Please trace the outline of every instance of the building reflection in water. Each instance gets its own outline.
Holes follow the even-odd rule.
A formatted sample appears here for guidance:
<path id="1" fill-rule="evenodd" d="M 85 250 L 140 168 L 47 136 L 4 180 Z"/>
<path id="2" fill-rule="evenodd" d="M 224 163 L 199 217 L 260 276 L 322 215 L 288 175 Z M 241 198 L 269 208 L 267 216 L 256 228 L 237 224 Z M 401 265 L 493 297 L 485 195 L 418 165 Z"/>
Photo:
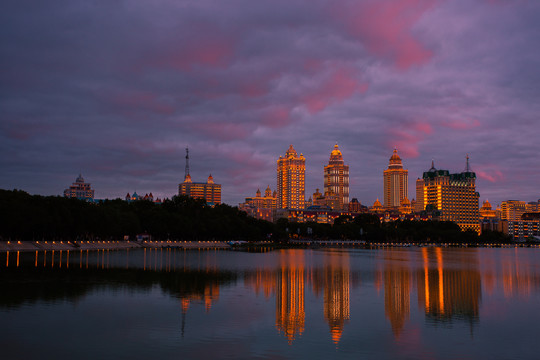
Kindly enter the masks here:
<path id="1" fill-rule="evenodd" d="M 420 306 L 424 308 L 426 316 L 435 321 L 449 321 L 453 319 L 463 319 L 472 323 L 478 320 L 479 310 L 481 299 L 481 277 L 476 253 L 465 250 L 461 255 L 455 250 L 443 252 L 442 248 L 422 248 L 422 268 L 418 273 L 417 279 L 418 285 L 418 301 Z"/>
<path id="2" fill-rule="evenodd" d="M 280 253 L 280 268 L 278 272 L 276 286 L 276 327 L 280 333 L 284 334 L 291 344 L 295 337 L 300 335 L 304 332 L 305 326 L 305 261 L 304 256 L 305 252 L 301 250 L 296 250 L 288 251 L 282 250 Z"/>
<path id="3" fill-rule="evenodd" d="M 344 326 L 350 319 L 350 289 L 351 279 L 349 261 L 349 252 L 327 252 L 325 257 L 324 278 L 324 316 L 329 325 L 331 335 L 333 342 L 337 345 L 340 340 Z"/>
<path id="4" fill-rule="evenodd" d="M 394 336 L 398 339 L 410 315 L 410 310 L 411 274 L 408 258 L 409 254 L 408 252 L 389 250 L 389 253 L 384 254 L 390 257 L 385 261 L 383 274 L 384 288 L 385 315 L 389 319 Z"/>
<path id="5" fill-rule="evenodd" d="M 279 333 L 284 334 L 290 344 L 305 331 L 305 289 L 309 286 L 317 296 L 322 292 L 324 297 L 323 310 L 324 316 L 329 326 L 332 340 L 337 344 L 341 337 L 344 326 L 350 319 L 350 298 L 351 276 L 348 252 L 337 252 L 329 251 L 324 253 L 323 268 L 308 268 L 305 264 L 305 252 L 301 250 L 282 250 L 279 254 L 280 268 L 276 270 L 266 269 L 259 269 L 255 272 L 246 272 L 244 278 L 244 284 L 248 287 L 253 289 L 257 295 L 262 293 L 267 299 L 275 293 L 276 307 L 276 327 Z"/>

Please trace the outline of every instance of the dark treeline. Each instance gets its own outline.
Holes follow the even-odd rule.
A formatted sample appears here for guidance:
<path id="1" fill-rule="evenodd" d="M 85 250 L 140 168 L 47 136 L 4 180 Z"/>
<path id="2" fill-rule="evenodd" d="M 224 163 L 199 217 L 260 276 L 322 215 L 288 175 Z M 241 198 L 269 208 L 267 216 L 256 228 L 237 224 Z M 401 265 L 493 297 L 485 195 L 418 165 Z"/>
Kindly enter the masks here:
<path id="1" fill-rule="evenodd" d="M 25 192 L 16 190 L 12 191 L 0 190 L 0 236 L 5 240 L 55 240 L 122 239 L 126 234 L 133 238 L 138 234 L 146 233 L 158 240 L 228 240 L 233 239 L 256 240 L 264 239 L 273 229 L 273 224 L 249 217 L 238 209 L 227 205 L 207 206 L 203 200 L 176 195 L 172 200 L 166 200 L 161 204 L 155 204 L 149 201 L 137 201 L 129 203 L 120 199 L 104 201 L 100 203 L 91 203 L 80 200 L 53 196 L 30 195 Z"/>
<path id="2" fill-rule="evenodd" d="M 252 218 L 236 208 L 224 204 L 213 207 L 207 206 L 204 200 L 180 196 L 176 196 L 159 205 L 148 201 L 137 201 L 129 203 L 119 199 L 107 200 L 97 204 L 63 197 L 30 195 L 23 191 L 12 191 L 0 190 L 0 237 L 4 240 L 64 240 L 121 239 L 128 234 L 132 239 L 138 234 L 146 233 L 156 240 L 239 240 L 255 241 L 268 239 L 277 240 L 286 240 L 290 238 L 365 240 L 369 242 L 461 242 L 465 243 L 484 242 L 488 243 L 509 242 L 509 238 L 498 232 L 485 232 L 479 237 L 473 232 L 461 232 L 458 226 L 451 222 L 425 221 L 401 221 L 385 223 L 380 222 L 378 216 L 371 214 L 361 214 L 355 217 L 343 216 L 336 219 L 334 225 L 313 223 L 292 223 L 284 219 L 279 219 L 275 224 L 265 221 Z"/>

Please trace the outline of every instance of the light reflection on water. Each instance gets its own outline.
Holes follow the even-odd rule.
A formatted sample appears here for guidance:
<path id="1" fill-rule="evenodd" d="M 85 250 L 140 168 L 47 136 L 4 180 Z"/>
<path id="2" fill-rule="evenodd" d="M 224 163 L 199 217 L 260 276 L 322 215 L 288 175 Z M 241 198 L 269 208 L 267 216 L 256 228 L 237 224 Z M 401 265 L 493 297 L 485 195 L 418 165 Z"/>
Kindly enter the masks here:
<path id="1" fill-rule="evenodd" d="M 168 358 L 182 350 L 185 358 L 275 358 L 321 357 L 325 356 L 394 358 L 398 357 L 455 358 L 532 358 L 540 348 L 534 346 L 520 347 L 515 342 L 525 342 L 537 328 L 540 281 L 540 252 L 535 249 L 450 249 L 426 248 L 371 250 L 263 250 L 253 253 L 222 250 L 191 250 L 169 249 L 47 251 L 31 253 L 8 252 L 0 270 L 0 314 L 5 325 L 0 332 L 0 344 L 10 358 L 35 357 L 44 349 L 14 347 L 22 339 L 35 345 L 48 346 L 44 339 L 52 335 L 41 329 L 53 327 L 55 334 L 69 336 L 69 332 L 88 331 L 88 336 L 102 345 L 90 352 L 77 353 L 82 342 L 76 339 L 64 345 L 80 357 L 126 354 L 133 358 L 143 357 L 150 348 L 154 358 Z M 70 328 L 58 326 L 50 315 L 50 311 L 70 314 Z M 494 335 L 514 331 L 503 340 Z M 39 326 L 33 323 L 33 318 L 40 318 Z"/>

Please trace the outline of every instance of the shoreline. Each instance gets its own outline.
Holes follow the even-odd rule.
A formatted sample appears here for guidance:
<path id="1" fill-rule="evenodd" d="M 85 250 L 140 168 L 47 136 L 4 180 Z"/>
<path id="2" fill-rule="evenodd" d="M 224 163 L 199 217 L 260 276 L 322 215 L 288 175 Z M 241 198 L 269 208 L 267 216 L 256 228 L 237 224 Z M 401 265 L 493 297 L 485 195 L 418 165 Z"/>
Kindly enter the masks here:
<path id="1" fill-rule="evenodd" d="M 225 242 L 217 241 L 146 241 L 142 242 L 132 241 L 2 241 L 0 244 L 0 253 L 9 252 L 27 252 L 51 250 L 59 251 L 60 250 L 116 250 L 146 248 L 168 248 L 191 249 L 229 249 L 230 245 Z"/>
<path id="2" fill-rule="evenodd" d="M 287 243 L 277 243 L 269 241 L 232 245 L 224 241 L 141 241 L 143 242 L 116 240 L 104 241 L 0 241 L 0 253 L 13 252 L 22 252 L 76 250 L 115 250 L 151 248 L 155 249 L 162 248 L 189 249 L 230 249 L 247 248 L 259 246 L 277 246 L 281 248 L 310 248 L 314 249 L 325 248 L 362 248 L 366 249 L 389 248 L 414 248 L 431 247 L 458 248 L 518 248 L 539 248 L 540 244 L 518 243 L 509 244 L 455 243 L 372 243 L 361 241 L 349 241 L 325 240 L 321 241 L 305 240 L 294 240 Z"/>

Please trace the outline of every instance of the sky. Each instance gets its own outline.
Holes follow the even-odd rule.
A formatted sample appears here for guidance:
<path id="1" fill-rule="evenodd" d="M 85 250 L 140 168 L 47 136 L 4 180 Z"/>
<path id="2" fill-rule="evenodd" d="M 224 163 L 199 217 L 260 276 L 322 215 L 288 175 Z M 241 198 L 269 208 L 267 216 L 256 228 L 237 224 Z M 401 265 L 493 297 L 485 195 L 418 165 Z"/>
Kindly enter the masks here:
<path id="1" fill-rule="evenodd" d="M 383 173 L 394 148 L 398 149 L 405 168 L 409 170 L 409 199 L 415 198 L 415 180 L 432 166 L 458 173 L 464 170 L 466 153 L 477 176 L 477 188 L 481 201 L 488 199 L 494 205 L 508 199 L 535 201 L 540 199 L 540 1 L 534 0 L 226 0 L 61 0 L 49 1 L 3 0 L 0 9 L 0 187 L 44 195 L 61 195 L 80 173 L 95 190 L 95 198 L 118 198 L 134 191 L 171 198 L 184 178 L 185 148 L 190 148 L 190 173 L 193 181 L 205 182 L 209 174 L 222 186 L 222 201 L 234 206 L 266 187 L 276 188 L 276 161 L 291 145 L 306 157 L 306 198 L 323 186 L 323 168 L 337 142 L 350 169 L 350 195 L 366 206 L 383 197 Z"/>

